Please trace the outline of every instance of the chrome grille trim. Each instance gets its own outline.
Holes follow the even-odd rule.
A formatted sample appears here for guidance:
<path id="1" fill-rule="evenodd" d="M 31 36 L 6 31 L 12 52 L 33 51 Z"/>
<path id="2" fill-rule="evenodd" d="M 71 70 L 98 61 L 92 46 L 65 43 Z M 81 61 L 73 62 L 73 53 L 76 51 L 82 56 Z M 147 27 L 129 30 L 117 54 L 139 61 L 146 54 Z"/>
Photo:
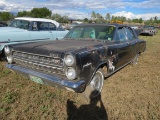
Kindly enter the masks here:
<path id="1" fill-rule="evenodd" d="M 25 52 L 12 50 L 13 54 L 14 52 L 21 53 L 22 53 L 30 55 L 35 55 L 45 57 L 49 57 L 54 58 L 50 56 L 44 55 L 36 54 Z M 60 58 L 58 57 L 53 57 L 55 58 Z"/>
<path id="2" fill-rule="evenodd" d="M 51 66 L 48 66 L 40 64 L 27 61 L 20 59 L 14 58 L 14 61 L 20 65 L 21 65 L 28 68 L 36 69 L 36 70 L 45 72 L 50 73 L 54 73 L 63 75 L 64 73 L 63 72 L 63 68 L 59 68 Z"/>
<path id="3" fill-rule="evenodd" d="M 54 73 L 62 75 L 64 75 L 63 63 L 61 59 L 57 57 L 56 58 L 48 56 L 43 56 L 35 54 L 26 53 L 17 51 L 13 51 L 13 61 L 17 63 L 15 64 L 29 68 L 30 68 L 40 71 L 47 73 L 51 73 L 50 74 Z"/>

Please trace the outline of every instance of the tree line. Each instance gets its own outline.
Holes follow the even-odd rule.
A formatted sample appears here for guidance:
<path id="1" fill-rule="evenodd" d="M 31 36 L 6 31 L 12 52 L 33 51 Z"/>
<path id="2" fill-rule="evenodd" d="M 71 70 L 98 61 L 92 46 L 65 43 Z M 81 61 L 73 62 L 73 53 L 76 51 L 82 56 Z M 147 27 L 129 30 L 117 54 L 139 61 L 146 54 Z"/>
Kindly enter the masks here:
<path id="1" fill-rule="evenodd" d="M 52 14 L 51 10 L 47 9 L 49 8 L 44 7 L 42 8 L 34 8 L 30 11 L 20 11 L 15 15 L 9 12 L 0 12 L 0 21 L 7 21 L 11 20 L 16 17 L 30 17 L 43 18 L 47 18 L 55 20 L 61 23 L 68 23 L 69 19 L 68 16 L 60 16 L 62 15 L 55 13 L 57 14 Z M 116 16 L 112 15 L 112 17 L 110 13 L 106 13 L 105 17 L 104 17 L 99 13 L 94 12 L 96 11 L 92 11 L 91 15 L 91 19 L 85 18 L 82 20 L 79 21 L 83 21 L 85 23 L 109 23 L 112 19 L 112 21 L 117 20 L 124 22 L 131 23 L 145 23 L 147 25 L 156 25 L 160 24 L 160 21 L 157 16 L 153 17 L 152 17 L 148 20 L 143 20 L 142 18 L 136 19 L 138 18 L 134 19 L 130 19 L 123 16 Z"/>
<path id="2" fill-rule="evenodd" d="M 94 21 L 96 23 L 104 23 L 102 22 L 109 23 L 110 21 L 114 21 L 118 20 L 123 22 L 132 23 L 143 23 L 147 25 L 156 25 L 160 24 L 160 21 L 157 16 L 153 17 L 152 17 L 148 20 L 144 20 L 141 18 L 137 19 L 139 18 L 131 19 L 128 18 L 128 20 L 126 17 L 122 16 L 116 16 L 112 15 L 111 17 L 110 13 L 106 13 L 106 16 L 104 17 L 100 14 L 93 11 L 92 12 L 91 17 L 92 21 Z"/>
<path id="3" fill-rule="evenodd" d="M 69 18 L 66 16 L 62 16 L 56 13 L 57 14 L 52 14 L 52 13 L 48 8 L 44 7 L 42 8 L 34 8 L 30 11 L 20 11 L 16 14 L 18 15 L 13 15 L 12 13 L 8 12 L 0 12 L 0 21 L 9 21 L 15 18 L 16 17 L 28 17 L 43 18 L 47 18 L 55 20 L 61 23 L 68 23 Z"/>

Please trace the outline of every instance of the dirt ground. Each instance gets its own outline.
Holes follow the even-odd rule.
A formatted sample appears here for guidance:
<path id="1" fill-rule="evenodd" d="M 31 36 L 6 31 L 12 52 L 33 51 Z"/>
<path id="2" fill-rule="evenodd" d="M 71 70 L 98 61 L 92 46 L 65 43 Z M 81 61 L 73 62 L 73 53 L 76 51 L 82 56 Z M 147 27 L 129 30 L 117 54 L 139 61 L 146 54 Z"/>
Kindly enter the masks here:
<path id="1" fill-rule="evenodd" d="M 79 94 L 74 93 L 64 90 L 56 88 L 35 83 L 22 76 L 15 73 L 5 68 L 6 62 L 0 61 L 0 120 L 108 120 L 106 119 L 113 120 L 160 120 L 160 30 L 157 35 L 153 36 L 138 36 L 147 42 L 147 48 L 146 52 L 142 54 L 139 58 L 138 65 L 134 66 L 129 65 L 119 71 L 115 74 L 108 78 L 104 82 L 104 86 L 102 91 L 101 98 L 94 101 L 87 101 Z"/>

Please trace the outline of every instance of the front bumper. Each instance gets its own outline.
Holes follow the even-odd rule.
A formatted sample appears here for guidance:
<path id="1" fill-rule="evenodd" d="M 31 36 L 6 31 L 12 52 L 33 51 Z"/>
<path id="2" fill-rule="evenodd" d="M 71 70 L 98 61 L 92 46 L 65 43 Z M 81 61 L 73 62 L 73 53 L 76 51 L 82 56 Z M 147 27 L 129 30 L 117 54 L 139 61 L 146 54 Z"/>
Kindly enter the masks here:
<path id="1" fill-rule="evenodd" d="M 52 86 L 64 88 L 68 90 L 73 91 L 79 93 L 83 92 L 85 88 L 86 84 L 85 86 L 85 81 L 83 80 L 72 82 L 74 81 L 70 81 L 66 79 L 65 79 L 55 76 L 49 75 L 39 72 L 25 68 L 21 67 L 11 64 L 7 64 L 6 67 L 13 70 L 14 71 L 15 71 L 22 74 L 27 77 L 31 79 L 31 76 L 33 76 L 39 79 L 40 80 L 42 81 L 37 83 L 39 83 Z"/>
<path id="2" fill-rule="evenodd" d="M 142 31 L 141 30 L 141 34 L 146 34 L 150 35 L 154 34 L 154 31 L 146 30 Z"/>

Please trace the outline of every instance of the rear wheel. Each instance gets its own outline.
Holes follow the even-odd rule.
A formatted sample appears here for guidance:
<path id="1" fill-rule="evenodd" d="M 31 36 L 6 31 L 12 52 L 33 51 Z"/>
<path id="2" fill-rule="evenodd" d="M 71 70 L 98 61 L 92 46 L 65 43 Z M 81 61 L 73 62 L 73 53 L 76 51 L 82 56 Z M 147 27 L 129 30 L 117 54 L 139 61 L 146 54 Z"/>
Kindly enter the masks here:
<path id="1" fill-rule="evenodd" d="M 104 76 L 102 70 L 103 69 L 98 69 L 95 74 L 91 81 L 90 80 L 90 84 L 86 87 L 86 89 L 83 93 L 85 97 L 87 100 L 91 100 L 92 98 L 92 100 L 99 97 L 102 89 L 104 80 Z"/>

